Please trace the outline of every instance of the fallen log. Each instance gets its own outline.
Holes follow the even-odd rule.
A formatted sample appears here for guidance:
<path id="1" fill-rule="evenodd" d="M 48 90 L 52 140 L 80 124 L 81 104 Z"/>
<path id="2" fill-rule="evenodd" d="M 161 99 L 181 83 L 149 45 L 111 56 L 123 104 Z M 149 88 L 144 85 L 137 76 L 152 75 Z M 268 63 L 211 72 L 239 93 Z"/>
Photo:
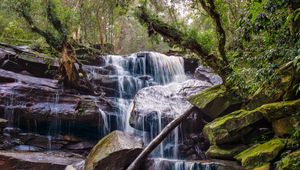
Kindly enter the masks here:
<path id="1" fill-rule="evenodd" d="M 174 129 L 188 117 L 194 111 L 194 107 L 192 105 L 188 110 L 178 117 L 169 123 L 149 144 L 140 154 L 130 165 L 127 169 L 128 170 L 138 170 L 140 166 L 147 156 L 162 142 L 173 129 Z"/>

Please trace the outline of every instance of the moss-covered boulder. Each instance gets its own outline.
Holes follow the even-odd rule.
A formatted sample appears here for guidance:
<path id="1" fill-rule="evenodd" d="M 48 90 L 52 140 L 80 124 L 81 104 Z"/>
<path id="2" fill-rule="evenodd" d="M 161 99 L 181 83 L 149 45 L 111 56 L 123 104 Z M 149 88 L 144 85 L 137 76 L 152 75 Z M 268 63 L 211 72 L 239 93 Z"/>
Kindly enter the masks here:
<path id="1" fill-rule="evenodd" d="M 241 152 L 247 148 L 247 146 L 245 145 L 239 144 L 241 145 L 225 145 L 219 146 L 215 145 L 211 145 L 207 151 L 206 154 L 209 158 L 224 159 L 233 159 L 233 157 L 237 154 Z"/>
<path id="2" fill-rule="evenodd" d="M 271 164 L 269 163 L 265 163 L 267 164 L 264 164 L 261 166 L 255 168 L 252 170 L 270 170 Z"/>
<path id="3" fill-rule="evenodd" d="M 252 169 L 260 167 L 271 161 L 275 158 L 276 158 L 279 153 L 285 146 L 285 139 L 275 138 L 263 144 L 258 144 L 251 147 L 235 156 L 235 158 L 241 162 L 242 166 L 246 169 Z"/>
<path id="4" fill-rule="evenodd" d="M 207 137 L 211 144 L 222 144 L 230 142 L 236 140 L 235 136 L 239 135 L 239 137 L 243 136 L 249 132 L 249 128 L 246 128 L 250 125 L 262 119 L 263 119 L 263 117 L 261 113 L 255 110 L 253 111 L 241 110 L 239 110 L 227 115 L 220 118 L 218 118 L 211 122 L 206 125 L 203 130 L 205 136 Z"/>
<path id="5" fill-rule="evenodd" d="M 287 117 L 272 121 L 273 130 L 277 136 L 292 135 L 295 131 L 300 125 L 300 116 L 294 115 L 295 116 L 291 116 Z"/>
<path id="6" fill-rule="evenodd" d="M 242 135 L 240 132 L 244 129 L 264 118 L 265 119 L 271 122 L 290 115 L 295 115 L 297 112 L 297 110 L 300 106 L 300 99 L 292 101 L 286 101 L 267 104 L 261 106 L 253 110 L 239 110 L 231 113 L 222 117 L 218 118 L 213 121 L 209 123 L 204 127 L 203 131 L 205 135 L 209 140 L 211 144 L 222 144 L 230 142 L 235 140 L 234 135 L 236 138 L 236 134 Z"/>
<path id="7" fill-rule="evenodd" d="M 278 170 L 299 170 L 300 168 L 300 150 L 298 150 L 296 151 L 291 153 L 286 156 L 280 160 L 280 161 L 277 166 Z"/>
<path id="8" fill-rule="evenodd" d="M 206 115 L 212 118 L 214 118 L 218 117 L 227 109 L 232 105 L 236 104 L 240 102 L 239 98 L 238 100 L 234 95 L 232 95 L 228 92 L 226 90 L 225 86 L 221 85 L 217 85 L 205 90 L 196 95 L 192 96 L 188 99 L 191 104 L 192 104 L 203 111 Z"/>
<path id="9" fill-rule="evenodd" d="M 131 162 L 135 159 L 142 150 L 143 146 L 141 140 L 135 137 L 120 131 L 114 131 L 99 141 L 94 147 L 91 151 L 87 157 L 85 164 L 85 170 L 107 170 L 116 169 L 121 170 L 127 168 Z"/>
<path id="10" fill-rule="evenodd" d="M 260 108 L 258 110 L 262 113 L 265 118 L 271 122 L 271 121 L 278 120 L 278 119 L 286 117 L 290 115 L 295 115 L 298 111 L 300 107 L 300 99 L 297 100 L 277 102 L 263 105 L 264 106 L 258 107 Z"/>

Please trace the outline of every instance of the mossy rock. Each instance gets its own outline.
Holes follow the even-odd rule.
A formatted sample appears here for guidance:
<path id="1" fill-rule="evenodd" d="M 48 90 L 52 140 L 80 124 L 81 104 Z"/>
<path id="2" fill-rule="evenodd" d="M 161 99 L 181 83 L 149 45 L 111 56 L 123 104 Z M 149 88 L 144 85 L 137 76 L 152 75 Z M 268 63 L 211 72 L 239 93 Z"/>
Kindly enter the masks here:
<path id="1" fill-rule="evenodd" d="M 100 140 L 93 148 L 87 157 L 85 163 L 84 170 L 97 170 L 126 169 L 130 164 L 139 154 L 142 150 L 142 141 L 135 137 L 120 131 L 114 131 L 109 134 Z"/>
<path id="2" fill-rule="evenodd" d="M 278 170 L 299 170 L 300 168 L 300 150 L 298 150 L 296 151 L 291 153 L 286 156 L 280 160 L 280 161 L 277 166 Z"/>
<path id="3" fill-rule="evenodd" d="M 207 150 L 206 155 L 207 156 L 210 158 L 223 159 L 233 159 L 234 156 L 247 148 L 247 146 L 245 145 L 239 144 L 241 145 L 225 145 L 219 146 L 215 145 L 211 145 L 209 149 Z"/>
<path id="4" fill-rule="evenodd" d="M 286 101 L 278 102 L 274 103 L 266 104 L 254 110 L 257 110 L 262 113 L 265 118 L 271 122 L 278 119 L 286 117 L 290 115 L 295 115 L 298 111 L 299 113 L 300 105 L 300 99 L 296 100 L 290 101 Z"/>
<path id="5" fill-rule="evenodd" d="M 250 125 L 258 121 L 263 119 L 263 117 L 261 113 L 256 111 L 239 110 L 220 118 L 218 118 L 211 122 L 206 125 L 203 130 L 205 136 L 207 137 L 211 144 L 222 144 L 230 142 L 236 140 L 233 138 L 233 134 L 236 134 L 246 128 Z M 240 134 L 240 138 L 243 135 L 248 134 L 246 133 L 242 134 Z"/>
<path id="6" fill-rule="evenodd" d="M 235 159 L 239 160 L 244 168 L 247 169 L 252 169 L 260 167 L 276 158 L 279 153 L 285 146 L 285 139 L 275 138 L 263 144 L 258 144 L 251 147 L 235 156 Z"/>
<path id="7" fill-rule="evenodd" d="M 285 117 L 289 115 L 295 115 L 300 105 L 300 99 L 297 100 L 291 101 L 275 102 L 277 103 L 266 104 L 253 110 L 239 110 L 231 113 L 222 117 L 218 118 L 213 121 L 209 123 L 204 127 L 203 131 L 206 137 L 207 137 L 211 144 L 223 144 L 228 142 L 233 141 L 230 137 L 235 132 L 239 131 L 260 120 L 264 118 L 269 121 L 273 121 Z"/>
<path id="8" fill-rule="evenodd" d="M 252 170 L 270 170 L 271 164 L 269 163 L 267 163 L 263 165 L 255 168 Z"/>
<path id="9" fill-rule="evenodd" d="M 192 96 L 188 99 L 191 104 L 192 104 L 198 108 L 209 117 L 214 118 L 218 117 L 227 109 L 232 105 L 236 104 L 240 102 L 240 100 L 235 97 L 226 91 L 226 90 L 225 86 L 221 85 L 216 85 L 199 93 L 199 94 Z"/>
<path id="10" fill-rule="evenodd" d="M 291 116 L 283 118 L 273 121 L 272 122 L 273 129 L 275 133 L 277 136 L 292 135 L 295 131 L 300 125 L 300 116 L 294 115 L 295 116 Z"/>

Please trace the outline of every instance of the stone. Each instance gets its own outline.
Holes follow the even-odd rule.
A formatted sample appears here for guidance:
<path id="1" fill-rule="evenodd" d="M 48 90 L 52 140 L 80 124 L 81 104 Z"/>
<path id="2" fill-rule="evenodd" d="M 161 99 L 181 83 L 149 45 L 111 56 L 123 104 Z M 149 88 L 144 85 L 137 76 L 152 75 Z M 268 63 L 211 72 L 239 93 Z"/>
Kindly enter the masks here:
<path id="1" fill-rule="evenodd" d="M 193 80 L 188 80 L 182 83 L 172 83 L 166 86 L 153 86 L 144 88 L 139 91 L 135 96 L 133 103 L 133 108 L 130 114 L 130 125 L 135 128 L 140 130 L 149 131 L 154 127 L 158 127 L 157 122 L 161 121 L 161 127 L 163 127 L 170 122 L 176 117 L 184 113 L 191 105 L 186 99 L 186 98 L 203 90 L 211 86 L 209 83 L 202 81 L 191 79 Z M 194 116 L 188 117 L 187 121 L 189 125 L 200 125 L 199 120 L 194 118 L 200 117 L 194 114 Z"/>
<path id="2" fill-rule="evenodd" d="M 300 99 L 292 101 L 286 101 L 267 104 L 261 106 L 253 110 L 238 110 L 222 117 L 216 119 L 209 123 L 204 127 L 203 131 L 206 137 L 207 137 L 211 144 L 220 144 L 227 143 L 233 141 L 232 135 L 233 133 L 237 134 L 237 132 L 261 120 L 265 119 L 269 121 L 273 121 L 289 115 L 293 115 L 297 113 L 297 109 L 300 105 Z"/>
<path id="3" fill-rule="evenodd" d="M 211 145 L 207 151 L 206 152 L 206 156 L 210 157 L 208 158 L 223 159 L 233 159 L 235 155 L 241 152 L 247 148 L 247 146 L 242 144 L 237 144 L 239 145 L 225 145 L 219 146 L 215 145 Z"/>
<path id="4" fill-rule="evenodd" d="M 295 131 L 300 125 L 300 116 L 291 116 L 287 117 L 272 121 L 272 126 L 274 131 L 277 136 L 292 135 Z"/>
<path id="5" fill-rule="evenodd" d="M 190 103 L 198 108 L 202 111 L 208 116 L 214 119 L 222 115 L 223 112 L 231 106 L 240 103 L 241 101 L 234 96 L 227 92 L 225 86 L 221 85 L 216 85 L 199 93 L 190 97 L 188 99 Z"/>
<path id="6" fill-rule="evenodd" d="M 177 160 L 173 159 L 157 158 L 148 158 L 141 169 L 150 170 L 158 169 L 161 170 L 182 169 L 197 169 L 201 170 L 207 169 L 228 170 L 243 170 L 243 168 L 235 161 L 220 160 L 216 159 L 206 160 Z"/>
<path id="7" fill-rule="evenodd" d="M 284 150 L 285 144 L 286 144 L 285 139 L 275 138 L 271 140 L 262 144 L 258 144 L 251 147 L 247 149 L 235 156 L 235 159 L 239 160 L 244 168 L 247 169 L 252 169 L 258 167 L 260 167 L 265 164 L 268 163 L 278 156 L 278 155 L 283 148 Z"/>
<path id="8" fill-rule="evenodd" d="M 251 111 L 243 110 L 238 110 L 227 115 L 216 119 L 213 121 L 205 125 L 203 132 L 206 137 L 210 142 L 212 144 L 222 144 L 234 141 L 234 140 L 239 137 L 233 137 L 237 135 L 242 136 L 248 133 L 245 131 L 249 132 L 249 130 L 244 130 L 250 125 L 262 119 L 263 119 L 263 117 L 261 113 L 255 110 Z M 245 133 L 239 133 L 243 131 Z"/>
<path id="9" fill-rule="evenodd" d="M 300 169 L 300 150 L 296 150 L 298 151 L 295 151 L 289 154 L 280 160 L 277 166 L 278 170 L 296 170 Z"/>
<path id="10" fill-rule="evenodd" d="M 8 123 L 8 120 L 0 118 L 0 129 L 2 129 L 6 127 Z"/>
<path id="11" fill-rule="evenodd" d="M 110 100 L 103 97 L 97 97 L 85 95 L 72 94 L 59 88 L 56 80 L 32 77 L 0 69 L 0 114 L 2 118 L 5 114 L 14 113 L 14 120 L 23 120 L 20 123 L 20 128 L 25 129 L 29 128 L 41 130 L 46 129 L 54 121 L 61 120 L 61 129 L 69 132 L 69 129 L 86 129 L 81 132 L 85 133 L 96 132 L 95 134 L 98 138 L 99 129 L 102 125 L 98 123 L 103 121 L 103 116 L 115 110 Z M 100 109 L 104 114 L 100 114 Z M 71 122 L 73 126 L 68 126 Z"/>
<path id="12" fill-rule="evenodd" d="M 270 170 L 271 166 L 271 164 L 269 163 L 267 163 L 263 165 L 255 168 L 252 170 Z"/>
<path id="13" fill-rule="evenodd" d="M 81 142 L 74 144 L 67 145 L 65 148 L 67 149 L 74 150 L 82 150 L 89 149 L 93 148 L 94 144 L 90 142 L 86 141 L 82 142 Z"/>
<path id="14" fill-rule="evenodd" d="M 297 100 L 277 102 L 263 105 L 260 108 L 259 106 L 259 110 L 267 120 L 271 122 L 278 119 L 286 117 L 290 115 L 294 115 L 297 113 L 298 109 L 300 106 L 300 99 Z"/>
<path id="15" fill-rule="evenodd" d="M 223 82 L 221 77 L 214 73 L 212 69 L 205 67 L 201 65 L 197 67 L 194 74 L 194 78 L 195 78 L 199 80 L 206 81 L 214 85 L 221 84 L 223 83 L 221 82 Z"/>
<path id="16" fill-rule="evenodd" d="M 79 162 L 83 160 L 79 155 L 69 154 L 61 152 L 26 152 L 4 151 L 0 151 L 0 169 L 6 170 L 21 169 L 29 169 L 58 170 L 64 170 L 67 166 L 76 162 Z"/>
<path id="17" fill-rule="evenodd" d="M 115 169 L 126 169 L 130 164 L 138 155 L 143 149 L 143 145 L 141 140 L 124 132 L 118 131 L 114 131 L 109 134 L 100 140 L 94 147 L 89 154 L 86 159 L 85 166 L 84 170 L 91 170 L 96 169 L 94 170 Z"/>

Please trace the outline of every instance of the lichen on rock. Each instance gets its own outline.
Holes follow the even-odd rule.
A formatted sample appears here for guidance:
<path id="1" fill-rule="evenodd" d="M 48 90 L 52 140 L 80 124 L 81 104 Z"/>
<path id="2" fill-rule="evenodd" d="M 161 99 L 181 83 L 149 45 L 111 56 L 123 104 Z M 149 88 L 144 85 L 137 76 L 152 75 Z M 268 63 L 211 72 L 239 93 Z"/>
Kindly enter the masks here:
<path id="1" fill-rule="evenodd" d="M 206 156 L 208 156 L 210 158 L 227 159 L 233 159 L 234 156 L 247 148 L 247 146 L 242 144 L 237 144 L 239 145 L 224 145 L 220 146 L 214 145 L 210 146 L 210 147 L 206 152 Z"/>
<path id="2" fill-rule="evenodd" d="M 207 115 L 212 118 L 214 118 L 218 117 L 227 109 L 232 105 L 236 104 L 240 102 L 240 100 L 235 98 L 233 95 L 226 91 L 226 90 L 225 86 L 221 85 L 216 85 L 197 94 L 189 98 L 189 102 L 195 106 L 200 109 Z"/>
<path id="3" fill-rule="evenodd" d="M 247 169 L 253 169 L 259 167 L 260 167 L 276 158 L 279 153 L 282 149 L 284 149 L 286 143 L 285 139 L 275 138 L 271 140 L 262 144 L 258 144 L 251 147 L 235 156 L 235 159 L 239 160 L 244 168 Z"/>

